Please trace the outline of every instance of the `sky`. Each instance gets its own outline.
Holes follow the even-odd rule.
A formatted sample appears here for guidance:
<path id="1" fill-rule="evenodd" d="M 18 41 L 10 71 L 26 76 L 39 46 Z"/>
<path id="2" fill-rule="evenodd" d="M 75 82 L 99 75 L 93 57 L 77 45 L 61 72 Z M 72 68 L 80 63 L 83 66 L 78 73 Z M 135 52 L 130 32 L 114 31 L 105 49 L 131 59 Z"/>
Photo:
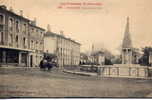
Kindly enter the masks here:
<path id="1" fill-rule="evenodd" d="M 82 53 L 86 51 L 91 50 L 92 44 L 94 44 L 96 49 L 97 48 L 106 48 L 112 52 L 114 54 L 119 54 L 120 52 L 119 50 L 122 43 L 122 41 L 124 34 L 127 16 L 129 16 L 130 20 L 130 32 L 133 43 L 133 46 L 139 48 L 147 46 L 152 46 L 152 8 L 151 3 L 152 5 L 152 0 L 0 0 L 2 2 L 0 3 L 5 3 L 8 7 L 12 6 L 15 12 L 18 14 L 19 10 L 23 10 L 25 16 L 33 20 L 36 16 L 38 26 L 40 26 L 46 29 L 47 29 L 47 24 L 50 24 L 51 28 L 51 31 L 54 32 L 59 33 L 61 30 L 64 31 L 64 35 L 73 39 L 81 43 L 82 44 L 81 49 Z M 62 9 L 58 8 L 61 3 L 68 3 L 66 2 L 71 3 L 99 3 L 103 5 L 95 5 L 94 7 L 98 7 L 101 9 L 92 9 L 94 8 L 88 9 L 68 9 L 64 8 Z M 94 6 L 92 5 L 88 5 L 84 7 L 92 7 Z M 67 6 L 72 6 L 73 8 L 73 5 L 69 5 Z"/>

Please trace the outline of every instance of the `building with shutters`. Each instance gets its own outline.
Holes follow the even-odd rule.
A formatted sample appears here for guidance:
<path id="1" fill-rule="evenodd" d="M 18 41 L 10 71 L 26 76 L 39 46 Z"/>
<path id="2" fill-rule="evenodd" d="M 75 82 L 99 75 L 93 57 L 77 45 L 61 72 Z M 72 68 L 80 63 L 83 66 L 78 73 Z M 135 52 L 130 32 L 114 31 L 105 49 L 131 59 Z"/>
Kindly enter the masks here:
<path id="1" fill-rule="evenodd" d="M 43 56 L 43 46 L 44 48 L 43 36 L 45 31 L 44 29 L 37 26 L 36 27 L 36 22 L 24 17 L 23 15 L 23 11 L 20 11 L 20 15 L 17 14 L 11 9 L 8 10 L 6 6 L 2 5 L 0 7 L 0 64 L 3 65 L 9 65 L 28 66 L 32 67 L 37 66 L 40 60 Z"/>
<path id="2" fill-rule="evenodd" d="M 77 42 L 71 39 L 64 36 L 62 31 L 61 30 L 60 34 L 55 33 L 50 31 L 50 29 L 48 26 L 48 31 L 46 33 L 44 37 L 44 52 L 54 54 L 57 56 L 57 62 L 60 67 L 68 65 L 79 65 L 80 59 L 80 43 Z"/>

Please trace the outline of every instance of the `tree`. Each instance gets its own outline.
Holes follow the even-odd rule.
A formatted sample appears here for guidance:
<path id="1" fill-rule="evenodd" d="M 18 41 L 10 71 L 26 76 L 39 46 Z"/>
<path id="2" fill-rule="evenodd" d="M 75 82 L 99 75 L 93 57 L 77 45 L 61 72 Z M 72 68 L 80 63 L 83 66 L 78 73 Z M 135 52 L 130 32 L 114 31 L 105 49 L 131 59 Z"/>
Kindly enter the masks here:
<path id="1" fill-rule="evenodd" d="M 152 53 L 152 47 L 146 47 L 142 49 L 143 53 L 144 53 L 142 57 L 139 59 L 139 63 L 142 65 L 149 66 L 149 56 L 151 51 Z"/>
<path id="2" fill-rule="evenodd" d="M 122 62 L 122 56 L 120 55 L 114 55 L 116 56 L 112 59 L 112 63 L 115 64 L 121 64 Z"/>
<path id="3" fill-rule="evenodd" d="M 111 59 L 109 59 L 105 58 L 105 65 L 112 65 Z"/>

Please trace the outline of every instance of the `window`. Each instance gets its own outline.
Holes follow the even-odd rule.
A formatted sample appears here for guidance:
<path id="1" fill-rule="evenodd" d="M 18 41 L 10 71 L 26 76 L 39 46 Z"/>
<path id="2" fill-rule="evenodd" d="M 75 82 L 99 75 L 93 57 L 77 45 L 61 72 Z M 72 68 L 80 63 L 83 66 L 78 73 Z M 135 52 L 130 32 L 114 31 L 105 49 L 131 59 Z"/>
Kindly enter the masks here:
<path id="1" fill-rule="evenodd" d="M 11 33 L 9 36 L 9 45 L 12 46 L 13 42 L 13 35 Z"/>
<path id="2" fill-rule="evenodd" d="M 16 40 L 15 38 L 16 41 L 17 46 L 18 44 L 18 36 L 16 36 Z"/>
<path id="3" fill-rule="evenodd" d="M 16 36 L 16 41 L 18 44 L 18 36 Z"/>
<path id="4" fill-rule="evenodd" d="M 16 36 L 16 43 L 18 43 L 18 36 Z"/>
<path id="5" fill-rule="evenodd" d="M 19 32 L 19 21 L 16 21 L 16 27 L 15 25 L 16 29 L 16 32 Z"/>
<path id="6" fill-rule="evenodd" d="M 31 49 L 33 49 L 33 40 L 31 40 Z"/>
<path id="7" fill-rule="evenodd" d="M 0 45 L 2 41 L 2 32 L 0 32 Z"/>
<path id="8" fill-rule="evenodd" d="M 126 49 L 123 49 L 123 52 L 126 52 Z"/>
<path id="9" fill-rule="evenodd" d="M 42 50 L 43 46 L 43 43 L 41 42 L 40 41 L 39 50 Z"/>
<path id="10" fill-rule="evenodd" d="M 128 49 L 128 52 L 132 51 L 130 50 L 132 49 Z"/>
<path id="11" fill-rule="evenodd" d="M 4 43 L 3 42 L 3 32 L 0 32 L 0 44 Z"/>
<path id="12" fill-rule="evenodd" d="M 13 19 L 11 17 L 9 20 L 9 30 L 12 31 L 13 31 Z"/>
<path id="13" fill-rule="evenodd" d="M 2 15 L 0 15 L 0 24 L 4 24 L 4 16 Z"/>
<path id="14" fill-rule="evenodd" d="M 23 27 L 23 33 L 26 33 L 26 24 L 24 24 Z"/>
<path id="15" fill-rule="evenodd" d="M 38 42 L 36 40 L 36 50 L 38 50 Z"/>
<path id="16" fill-rule="evenodd" d="M 23 45 L 25 49 L 26 47 L 26 38 L 24 36 L 23 41 Z"/>

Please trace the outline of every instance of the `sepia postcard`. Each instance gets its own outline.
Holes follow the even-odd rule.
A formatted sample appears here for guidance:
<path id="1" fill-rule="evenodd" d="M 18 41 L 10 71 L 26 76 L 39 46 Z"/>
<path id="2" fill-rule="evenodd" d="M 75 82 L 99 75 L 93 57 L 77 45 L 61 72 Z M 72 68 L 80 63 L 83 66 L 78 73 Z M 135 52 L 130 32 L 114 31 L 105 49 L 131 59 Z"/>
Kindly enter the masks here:
<path id="1" fill-rule="evenodd" d="M 151 98 L 152 96 L 152 17 L 152 0 L 0 0 L 0 98 Z"/>

